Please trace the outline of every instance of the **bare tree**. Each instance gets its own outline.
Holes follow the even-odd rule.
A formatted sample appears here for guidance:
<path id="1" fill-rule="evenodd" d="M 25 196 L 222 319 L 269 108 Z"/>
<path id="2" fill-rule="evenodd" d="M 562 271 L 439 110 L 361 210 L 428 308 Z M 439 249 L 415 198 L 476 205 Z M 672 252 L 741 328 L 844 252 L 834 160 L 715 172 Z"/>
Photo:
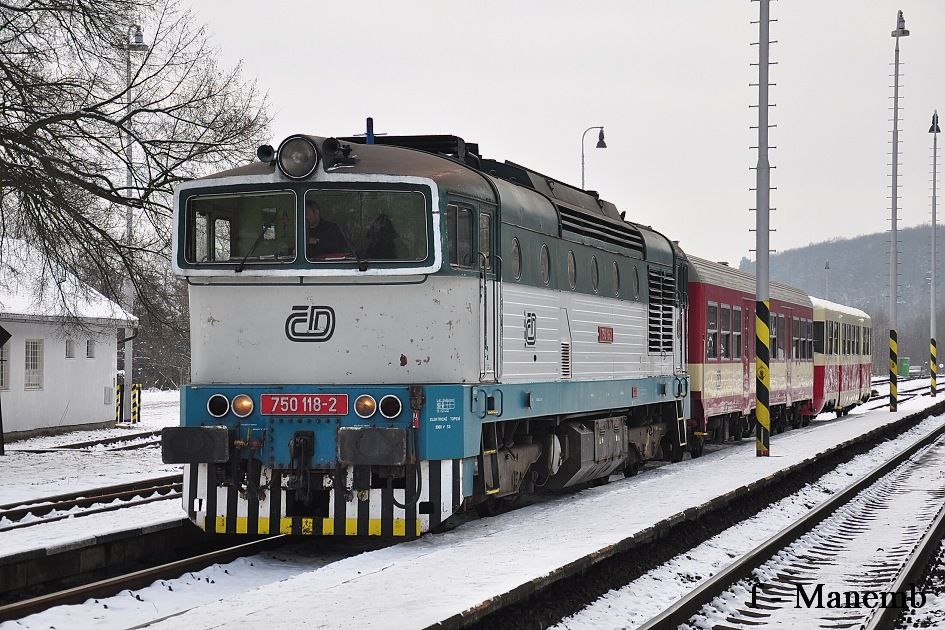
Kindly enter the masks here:
<path id="1" fill-rule="evenodd" d="M 240 68 L 221 69 L 204 28 L 196 24 L 193 14 L 173 0 L 0 0 L 0 237 L 24 238 L 41 251 L 49 268 L 63 267 L 97 276 L 97 287 L 111 297 L 120 294 L 120 275 L 130 274 L 145 310 L 154 308 L 154 295 L 142 288 L 155 254 L 166 255 L 174 183 L 250 160 L 268 132 L 266 101 L 252 82 L 242 79 Z M 149 36 L 147 51 L 128 52 L 133 24 L 140 24 Z M 135 242 L 124 242 L 125 212 L 130 205 L 135 210 Z M 132 171 L 131 186 L 125 182 L 128 167 Z M 135 158 L 129 162 L 129 145 Z M 126 76 L 126 60 L 132 59 Z"/>

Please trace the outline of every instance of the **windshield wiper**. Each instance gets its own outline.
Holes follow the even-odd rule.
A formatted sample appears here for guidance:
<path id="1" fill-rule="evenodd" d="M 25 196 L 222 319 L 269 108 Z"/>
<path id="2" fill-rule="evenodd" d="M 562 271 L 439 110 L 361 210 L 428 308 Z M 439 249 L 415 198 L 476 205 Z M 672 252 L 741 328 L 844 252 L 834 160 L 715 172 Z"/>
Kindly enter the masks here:
<path id="1" fill-rule="evenodd" d="M 235 273 L 240 273 L 245 268 L 245 264 L 247 260 L 254 252 L 263 238 L 269 226 L 268 225 L 264 225 L 259 235 L 250 249 L 234 270 Z"/>
<path id="2" fill-rule="evenodd" d="M 345 233 L 344 229 L 338 229 L 344 239 L 347 246 L 350 249 L 358 264 L 358 270 L 361 272 L 365 272 L 368 268 L 367 261 L 360 256 L 356 248 L 352 244 Z"/>

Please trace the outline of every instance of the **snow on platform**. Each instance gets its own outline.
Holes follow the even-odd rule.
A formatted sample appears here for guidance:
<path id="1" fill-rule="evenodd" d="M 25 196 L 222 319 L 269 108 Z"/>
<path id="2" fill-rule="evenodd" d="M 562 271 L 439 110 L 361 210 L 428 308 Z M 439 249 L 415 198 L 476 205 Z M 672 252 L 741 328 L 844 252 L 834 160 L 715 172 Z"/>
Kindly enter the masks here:
<path id="1" fill-rule="evenodd" d="M 843 420 L 817 421 L 809 427 L 773 437 L 771 458 L 756 458 L 752 441 L 616 482 L 524 508 L 498 517 L 468 522 L 455 530 L 353 557 L 295 577 L 196 608 L 150 627 L 158 628 L 289 627 L 364 628 L 422 628 L 476 608 L 526 582 L 544 577 L 587 555 L 615 545 L 665 519 L 789 467 L 837 445 L 940 401 L 920 396 L 901 403 L 896 414 L 883 410 L 855 412 Z"/>

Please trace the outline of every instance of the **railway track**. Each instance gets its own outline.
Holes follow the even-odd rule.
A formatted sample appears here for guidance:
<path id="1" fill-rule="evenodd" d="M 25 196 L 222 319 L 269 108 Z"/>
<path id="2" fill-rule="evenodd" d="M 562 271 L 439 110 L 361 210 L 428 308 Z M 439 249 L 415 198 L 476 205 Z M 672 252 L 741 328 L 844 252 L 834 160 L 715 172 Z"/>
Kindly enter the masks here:
<path id="1" fill-rule="evenodd" d="M 906 390 L 900 390 L 898 400 L 898 402 L 903 402 L 912 398 L 918 395 L 925 395 L 921 393 L 930 390 L 930 385 L 927 384 Z M 888 405 L 889 394 L 883 394 L 885 395 L 872 396 L 869 401 L 872 402 L 879 400 L 885 400 L 888 402 L 867 407 L 867 410 L 873 410 L 881 408 Z"/>
<path id="2" fill-rule="evenodd" d="M 74 518 L 112 511 L 158 501 L 181 498 L 182 475 L 178 474 L 129 483 L 109 486 L 0 505 L 0 532 L 49 523 L 68 518 Z"/>
<path id="3" fill-rule="evenodd" d="M 136 589 L 150 584 L 156 580 L 176 578 L 189 571 L 201 570 L 213 564 L 229 562 L 237 558 L 254 554 L 282 545 L 287 541 L 287 537 L 282 534 L 178 560 L 157 566 L 124 574 L 83 585 L 0 606 L 0 622 L 24 617 L 56 606 L 80 603 L 92 598 L 99 598 L 111 596 L 125 589 Z"/>
<path id="4" fill-rule="evenodd" d="M 945 479 L 940 473 L 945 464 L 945 425 L 920 440 L 804 516 L 705 582 L 665 611 L 641 626 L 640 630 L 669 629 L 686 623 L 689 627 L 728 630 L 760 627 L 892 629 L 902 608 L 863 605 L 853 608 L 809 608 L 806 603 L 821 586 L 822 602 L 830 601 L 823 593 L 840 592 L 846 603 L 847 593 L 908 593 L 910 584 L 917 582 L 945 534 Z"/>
<path id="5" fill-rule="evenodd" d="M 47 448 L 25 449 L 13 449 L 21 452 L 40 453 L 45 453 L 76 450 L 77 451 L 94 449 L 101 447 L 107 451 L 135 450 L 160 444 L 160 431 L 147 431 L 107 438 L 65 444 Z"/>

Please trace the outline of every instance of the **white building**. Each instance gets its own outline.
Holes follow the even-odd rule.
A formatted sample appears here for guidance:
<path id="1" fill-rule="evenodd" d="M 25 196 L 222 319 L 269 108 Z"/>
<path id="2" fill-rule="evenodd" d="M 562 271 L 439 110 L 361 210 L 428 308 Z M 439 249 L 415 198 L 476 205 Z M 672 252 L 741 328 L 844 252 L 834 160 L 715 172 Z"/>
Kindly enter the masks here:
<path id="1" fill-rule="evenodd" d="M 125 325 L 129 316 L 116 304 L 80 282 L 70 273 L 60 270 L 44 276 L 35 270 L 44 269 L 38 252 L 21 241 L 4 241 L 0 271 L 0 325 L 12 335 L 0 352 L 0 407 L 5 438 L 9 440 L 35 435 L 81 428 L 98 428 L 114 422 L 117 355 L 117 330 Z"/>

